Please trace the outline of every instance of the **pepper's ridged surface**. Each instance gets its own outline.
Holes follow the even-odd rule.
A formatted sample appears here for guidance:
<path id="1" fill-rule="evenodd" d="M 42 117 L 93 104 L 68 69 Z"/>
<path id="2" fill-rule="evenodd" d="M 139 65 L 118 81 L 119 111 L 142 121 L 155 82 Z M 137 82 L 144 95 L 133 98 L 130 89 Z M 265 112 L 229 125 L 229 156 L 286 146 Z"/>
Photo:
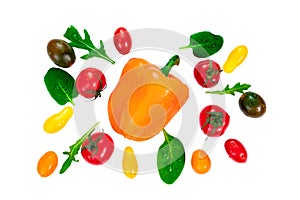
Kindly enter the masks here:
<path id="1" fill-rule="evenodd" d="M 143 59 L 133 58 L 125 65 L 121 75 L 120 80 L 110 97 L 108 103 L 108 111 L 109 119 L 113 129 L 118 133 L 129 139 L 137 141 L 143 141 L 151 138 L 161 131 L 181 108 L 187 100 L 189 96 L 189 88 L 177 78 L 171 75 L 165 76 L 158 67 L 150 63 Z"/>

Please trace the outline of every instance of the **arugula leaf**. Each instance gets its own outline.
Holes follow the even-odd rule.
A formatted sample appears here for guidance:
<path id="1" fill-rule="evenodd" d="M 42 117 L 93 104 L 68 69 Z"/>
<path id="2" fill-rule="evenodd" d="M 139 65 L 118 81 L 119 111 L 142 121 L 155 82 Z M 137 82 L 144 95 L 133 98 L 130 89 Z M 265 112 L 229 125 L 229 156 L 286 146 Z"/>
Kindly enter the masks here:
<path id="1" fill-rule="evenodd" d="M 240 82 L 239 82 L 237 83 L 231 88 L 229 87 L 229 83 L 223 90 L 217 91 L 206 91 L 206 93 L 215 94 L 223 95 L 224 94 L 230 94 L 234 96 L 235 94 L 235 92 L 244 93 L 244 90 L 246 90 L 250 88 L 252 86 L 248 84 L 240 84 Z"/>
<path id="2" fill-rule="evenodd" d="M 79 161 L 75 159 L 75 155 L 77 155 L 81 147 L 83 142 L 88 138 L 95 129 L 99 122 L 98 122 L 92 126 L 81 138 L 76 141 L 77 142 L 68 148 L 70 148 L 70 152 L 63 152 L 63 154 L 68 155 L 68 157 L 63 164 L 61 170 L 60 169 L 60 174 L 62 174 L 72 165 L 70 164 L 74 161 L 77 162 Z"/>
<path id="3" fill-rule="evenodd" d="M 59 68 L 50 68 L 44 77 L 44 82 L 46 86 L 48 91 L 53 99 L 60 105 L 64 105 L 68 102 L 73 103 L 71 104 L 75 105 L 72 99 L 78 96 L 78 91 L 76 90 L 75 83 L 75 79 L 67 72 Z"/>
<path id="4" fill-rule="evenodd" d="M 167 184 L 173 184 L 177 179 L 180 175 L 184 167 L 185 161 L 185 152 L 183 144 L 181 143 L 179 139 L 170 135 L 163 129 L 165 140 L 164 142 L 159 148 L 157 156 L 157 165 L 160 177 Z"/>
<path id="5" fill-rule="evenodd" d="M 80 57 L 85 60 L 94 57 L 98 57 L 104 59 L 113 64 L 115 64 L 115 61 L 108 57 L 104 48 L 104 45 L 101 39 L 100 42 L 100 48 L 96 48 L 92 41 L 91 42 L 90 36 L 87 30 L 85 28 L 84 31 L 84 36 L 85 38 L 83 39 L 76 28 L 74 26 L 70 26 L 67 30 L 64 35 L 64 37 L 70 40 L 72 42 L 69 43 L 71 46 L 76 48 L 88 50 L 90 52 L 87 54 Z"/>
<path id="6" fill-rule="evenodd" d="M 204 32 L 199 32 L 191 35 L 190 38 L 190 43 L 188 46 L 180 47 L 179 49 L 193 48 L 193 55 L 199 58 L 205 58 L 210 56 L 216 53 L 222 48 L 224 41 L 221 35 L 216 35 L 208 31 L 202 31 Z"/>

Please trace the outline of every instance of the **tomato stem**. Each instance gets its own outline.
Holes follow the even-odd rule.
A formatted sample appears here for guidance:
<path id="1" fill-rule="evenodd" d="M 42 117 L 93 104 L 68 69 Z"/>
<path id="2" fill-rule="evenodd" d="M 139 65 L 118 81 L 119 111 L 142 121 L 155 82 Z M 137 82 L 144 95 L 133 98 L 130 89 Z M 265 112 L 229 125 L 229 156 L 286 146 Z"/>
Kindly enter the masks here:
<path id="1" fill-rule="evenodd" d="M 169 73 L 174 65 L 178 65 L 180 63 L 180 59 L 178 55 L 174 55 L 176 56 L 171 57 L 167 63 L 164 67 L 160 69 L 163 74 L 167 77 L 169 74 Z"/>
<path id="2" fill-rule="evenodd" d="M 213 80 L 213 76 L 218 74 L 222 72 L 222 70 L 219 70 L 213 69 L 213 64 L 211 60 L 209 60 L 209 68 L 206 72 L 206 78 L 204 84 L 206 86 L 208 81 L 212 81 L 210 82 L 215 83 Z"/>
<path id="3" fill-rule="evenodd" d="M 87 146 L 86 146 L 81 150 L 87 149 L 92 155 L 96 155 L 98 152 L 98 147 L 97 145 L 99 141 L 100 141 L 103 136 L 104 132 L 102 132 L 97 138 L 96 137 L 94 141 L 91 136 L 90 134 L 87 139 L 88 139 L 89 142 Z"/>
<path id="4" fill-rule="evenodd" d="M 100 122 L 98 122 L 94 124 L 81 138 L 76 141 L 77 142 L 68 148 L 70 148 L 70 152 L 64 152 L 62 153 L 69 156 L 63 164 L 61 169 L 59 173 L 62 174 L 68 169 L 73 161 L 77 162 L 79 161 L 75 159 L 75 155 L 79 153 L 78 152 L 82 144 L 89 136 L 95 129 L 96 127 Z"/>
<path id="5" fill-rule="evenodd" d="M 101 79 L 98 75 L 97 73 L 93 73 L 96 77 L 98 79 L 99 83 L 100 84 L 99 89 L 95 90 L 88 90 L 83 93 L 89 94 L 93 94 L 94 96 L 95 97 L 91 100 L 95 100 L 99 97 L 101 97 L 101 93 L 107 86 L 107 85 L 106 83 L 103 87 L 103 83 Z"/>
<path id="6" fill-rule="evenodd" d="M 214 134 L 218 127 L 221 127 L 223 124 L 223 119 L 224 117 L 222 112 L 207 112 L 207 117 L 205 122 L 201 128 L 202 129 L 209 124 L 211 124 L 213 128 L 212 129 L 207 135 L 211 135 Z"/>

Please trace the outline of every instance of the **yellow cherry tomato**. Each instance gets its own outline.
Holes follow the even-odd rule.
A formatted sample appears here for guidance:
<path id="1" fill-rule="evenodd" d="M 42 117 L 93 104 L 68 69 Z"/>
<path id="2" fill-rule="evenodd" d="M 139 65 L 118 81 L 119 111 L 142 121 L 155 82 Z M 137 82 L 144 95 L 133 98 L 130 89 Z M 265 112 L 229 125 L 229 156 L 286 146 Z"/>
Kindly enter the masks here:
<path id="1" fill-rule="evenodd" d="M 227 73 L 229 73 L 233 72 L 235 68 L 242 64 L 242 63 L 245 59 L 247 57 L 248 51 L 247 47 L 243 45 L 239 45 L 241 46 L 238 46 L 232 50 L 223 66 L 223 71 Z"/>
<path id="2" fill-rule="evenodd" d="M 210 170 L 211 166 L 211 162 L 209 157 L 206 153 L 205 151 L 198 149 L 199 150 L 195 150 L 192 155 L 191 164 L 194 171 L 199 174 L 204 174 L 208 172 Z"/>
<path id="3" fill-rule="evenodd" d="M 67 106 L 59 112 L 51 116 L 46 120 L 44 124 L 44 128 L 45 132 L 50 133 L 55 133 L 62 129 L 67 123 L 72 116 L 73 114 L 73 108 L 69 106 Z"/>
<path id="4" fill-rule="evenodd" d="M 132 148 L 128 146 L 128 147 L 125 148 L 123 158 L 122 165 L 124 174 L 129 178 L 135 178 L 136 174 L 137 176 L 138 168 L 138 163 L 136 157 Z"/>
<path id="5" fill-rule="evenodd" d="M 52 151 L 47 151 L 39 160 L 37 166 L 37 170 L 40 176 L 43 177 L 47 177 L 51 175 L 55 170 L 58 164 L 58 158 L 56 153 Z"/>

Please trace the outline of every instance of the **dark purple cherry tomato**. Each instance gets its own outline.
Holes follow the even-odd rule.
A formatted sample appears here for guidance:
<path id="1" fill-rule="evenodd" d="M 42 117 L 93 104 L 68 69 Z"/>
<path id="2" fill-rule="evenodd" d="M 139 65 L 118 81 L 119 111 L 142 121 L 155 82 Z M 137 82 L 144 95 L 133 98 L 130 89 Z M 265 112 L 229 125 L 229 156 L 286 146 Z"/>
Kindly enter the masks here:
<path id="1" fill-rule="evenodd" d="M 264 115 L 266 111 L 266 104 L 264 100 L 259 94 L 252 92 L 246 92 L 240 97 L 239 102 L 239 106 L 241 110 L 245 115 L 249 117 L 256 118 L 260 117 Z"/>
<path id="2" fill-rule="evenodd" d="M 229 139 L 227 140 L 226 140 L 224 145 L 227 153 L 231 159 L 239 163 L 245 163 L 247 159 L 247 152 L 245 148 L 242 144 L 242 143 L 235 139 Z"/>
<path id="3" fill-rule="evenodd" d="M 115 31 L 113 39 L 114 43 L 115 46 L 119 53 L 124 55 L 129 53 L 131 49 L 132 45 L 132 41 L 131 37 L 129 33 L 124 27 L 120 27 Z"/>
<path id="4" fill-rule="evenodd" d="M 51 60 L 57 65 L 64 68 L 68 68 L 72 66 L 74 63 L 76 59 L 75 53 L 73 49 L 68 43 L 63 40 L 59 39 L 53 39 L 49 41 L 47 45 L 47 52 Z"/>

